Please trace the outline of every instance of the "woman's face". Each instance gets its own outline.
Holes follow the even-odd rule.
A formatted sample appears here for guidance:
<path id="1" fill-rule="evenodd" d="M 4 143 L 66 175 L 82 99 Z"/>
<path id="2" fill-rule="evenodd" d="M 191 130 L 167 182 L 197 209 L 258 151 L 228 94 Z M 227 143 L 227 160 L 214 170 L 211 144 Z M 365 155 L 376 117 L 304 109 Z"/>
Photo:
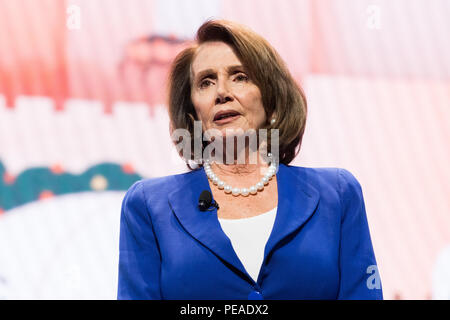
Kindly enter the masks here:
<path id="1" fill-rule="evenodd" d="M 254 84 L 231 47 L 225 43 L 217 41 L 218 42 L 206 42 L 200 46 L 192 64 L 191 72 L 192 80 L 191 99 L 198 117 L 202 122 L 203 130 L 215 128 L 221 131 L 222 135 L 226 134 L 226 129 L 241 129 L 245 131 L 251 129 L 259 130 L 266 121 L 266 116 L 259 88 Z"/>

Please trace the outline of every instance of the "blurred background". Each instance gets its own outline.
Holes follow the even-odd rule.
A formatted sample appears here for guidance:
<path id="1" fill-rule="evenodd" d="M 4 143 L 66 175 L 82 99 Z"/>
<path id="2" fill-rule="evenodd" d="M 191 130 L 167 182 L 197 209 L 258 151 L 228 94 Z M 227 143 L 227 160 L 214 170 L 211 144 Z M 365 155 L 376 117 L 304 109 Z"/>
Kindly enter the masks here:
<path id="1" fill-rule="evenodd" d="M 266 38 L 285 60 L 293 76 L 304 89 L 308 100 L 308 121 L 301 151 L 292 164 L 311 167 L 342 167 L 352 172 L 362 185 L 371 234 L 386 299 L 450 299 L 450 20 L 450 1 L 444 0 L 165 0 L 0 0 L 0 299 L 116 299 L 120 207 L 125 192 L 136 180 L 188 171 L 170 142 L 165 101 L 167 71 L 175 55 L 192 39 L 197 28 L 208 18 L 225 18 L 245 24 Z"/>

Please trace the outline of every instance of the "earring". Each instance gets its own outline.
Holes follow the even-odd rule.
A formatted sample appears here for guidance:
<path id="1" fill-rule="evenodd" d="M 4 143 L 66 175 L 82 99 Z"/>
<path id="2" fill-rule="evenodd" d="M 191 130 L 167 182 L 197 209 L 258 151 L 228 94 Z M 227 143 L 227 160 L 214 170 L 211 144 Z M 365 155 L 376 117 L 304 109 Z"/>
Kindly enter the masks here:
<path id="1" fill-rule="evenodd" d="M 276 118 L 272 118 L 270 121 L 270 125 L 271 123 L 272 125 L 276 122 Z"/>

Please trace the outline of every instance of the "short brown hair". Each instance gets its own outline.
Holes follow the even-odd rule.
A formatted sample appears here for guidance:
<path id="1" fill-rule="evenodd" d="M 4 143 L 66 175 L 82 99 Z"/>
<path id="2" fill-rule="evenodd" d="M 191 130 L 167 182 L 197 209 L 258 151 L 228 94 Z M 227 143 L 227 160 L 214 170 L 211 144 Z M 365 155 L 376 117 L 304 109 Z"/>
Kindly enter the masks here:
<path id="1" fill-rule="evenodd" d="M 188 47 L 178 54 L 172 65 L 169 77 L 168 100 L 171 134 L 174 129 L 183 128 L 189 130 L 192 137 L 194 133 L 193 120 L 198 120 L 191 98 L 191 67 L 198 47 L 205 42 L 214 41 L 221 41 L 231 46 L 248 72 L 250 77 L 261 91 L 263 106 L 269 118 L 276 111 L 277 117 L 275 124 L 268 124 L 264 128 L 268 129 L 268 137 L 271 128 L 279 128 L 279 163 L 289 164 L 299 152 L 305 128 L 307 112 L 307 104 L 305 96 L 302 90 L 292 77 L 283 60 L 272 46 L 263 38 L 245 26 L 227 20 L 208 20 L 198 30 L 194 44 Z"/>

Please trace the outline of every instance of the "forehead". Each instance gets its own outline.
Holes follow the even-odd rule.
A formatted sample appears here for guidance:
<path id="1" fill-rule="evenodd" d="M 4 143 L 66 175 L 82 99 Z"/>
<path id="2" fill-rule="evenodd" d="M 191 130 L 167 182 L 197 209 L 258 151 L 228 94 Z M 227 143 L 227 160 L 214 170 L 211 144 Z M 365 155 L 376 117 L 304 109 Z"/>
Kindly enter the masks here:
<path id="1" fill-rule="evenodd" d="M 241 64 L 232 47 L 226 43 L 216 41 L 218 42 L 207 42 L 201 45 L 198 49 L 192 64 L 192 73 L 195 77 L 195 75 L 203 70 L 210 69 L 218 69 L 225 68 L 231 65 L 237 65 Z"/>

